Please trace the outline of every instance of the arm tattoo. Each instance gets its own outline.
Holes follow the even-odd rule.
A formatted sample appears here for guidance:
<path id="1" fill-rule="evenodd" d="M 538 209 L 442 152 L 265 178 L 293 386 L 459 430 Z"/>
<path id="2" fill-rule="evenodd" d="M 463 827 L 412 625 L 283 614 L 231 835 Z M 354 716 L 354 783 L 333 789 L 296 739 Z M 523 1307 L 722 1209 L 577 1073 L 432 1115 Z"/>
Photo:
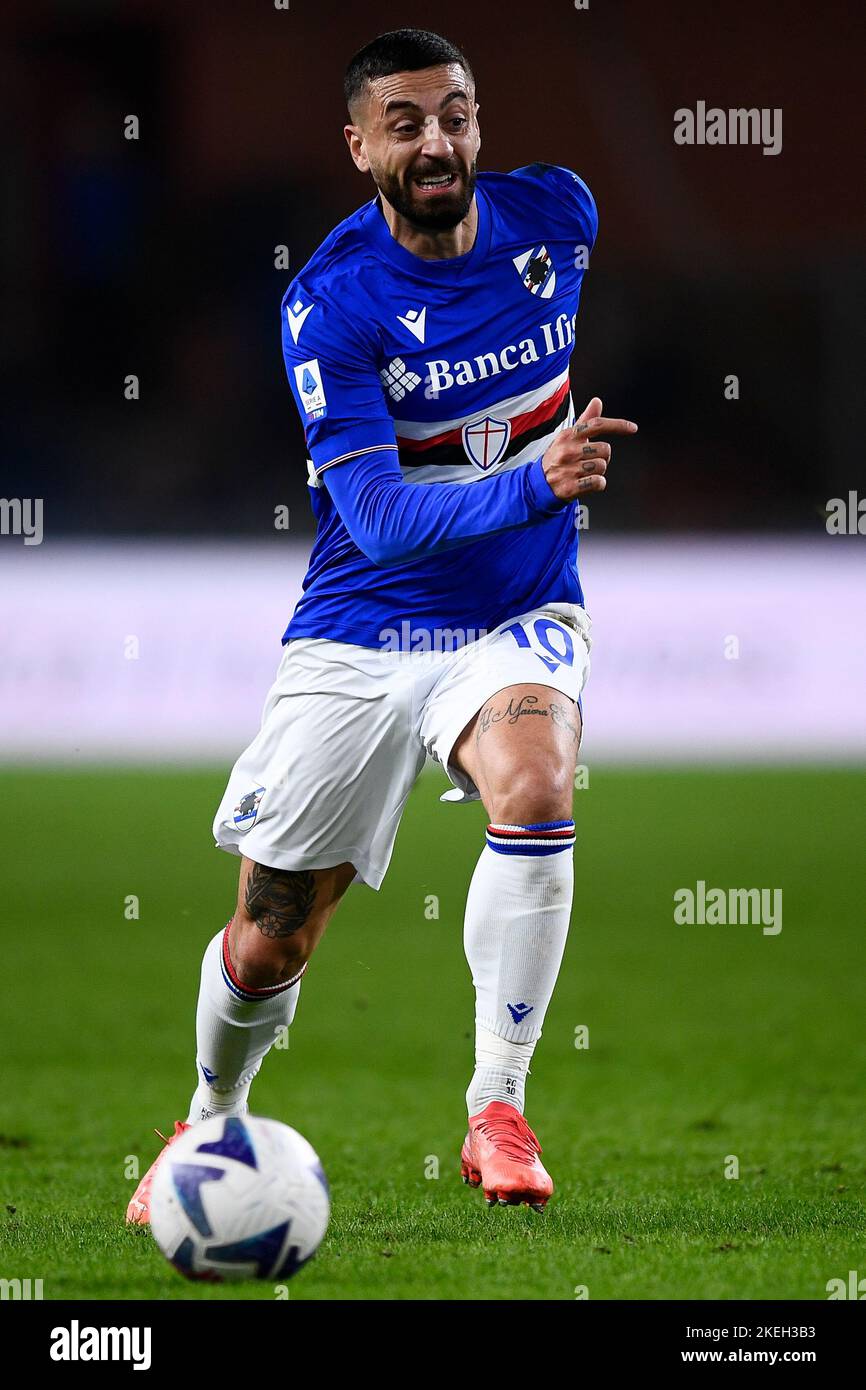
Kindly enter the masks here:
<path id="1" fill-rule="evenodd" d="M 316 886 L 313 872 L 304 870 L 292 871 L 276 869 L 253 863 L 245 888 L 245 907 L 248 914 L 266 938 L 283 938 L 289 936 L 306 924 L 312 910 L 316 894 Z"/>

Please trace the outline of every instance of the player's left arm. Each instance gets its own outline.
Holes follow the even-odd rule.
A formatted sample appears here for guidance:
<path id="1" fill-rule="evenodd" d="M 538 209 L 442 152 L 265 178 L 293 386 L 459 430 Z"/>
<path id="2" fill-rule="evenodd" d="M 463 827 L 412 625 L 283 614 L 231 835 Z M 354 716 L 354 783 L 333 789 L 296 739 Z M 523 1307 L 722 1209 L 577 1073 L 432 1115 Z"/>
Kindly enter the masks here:
<path id="1" fill-rule="evenodd" d="M 545 479 L 556 497 L 563 501 L 575 500 L 590 493 L 605 491 L 607 470 L 611 460 L 611 447 L 604 436 L 626 436 L 637 432 L 637 424 L 628 420 L 604 417 L 601 398 L 593 396 L 573 426 L 560 430 L 542 459 Z M 597 238 L 598 214 L 595 200 L 588 186 L 578 174 L 565 167 L 540 163 L 514 171 L 516 176 L 536 184 L 552 234 L 565 241 L 581 266 L 586 269 Z"/>
<path id="2" fill-rule="evenodd" d="M 588 186 L 578 174 L 565 167 L 543 163 L 537 163 L 514 171 L 514 175 L 536 185 L 540 204 L 544 209 L 545 223 L 550 226 L 551 234 L 572 243 L 575 258 L 581 249 L 585 252 L 584 266 L 595 245 L 598 231 L 598 212 L 594 197 Z"/>

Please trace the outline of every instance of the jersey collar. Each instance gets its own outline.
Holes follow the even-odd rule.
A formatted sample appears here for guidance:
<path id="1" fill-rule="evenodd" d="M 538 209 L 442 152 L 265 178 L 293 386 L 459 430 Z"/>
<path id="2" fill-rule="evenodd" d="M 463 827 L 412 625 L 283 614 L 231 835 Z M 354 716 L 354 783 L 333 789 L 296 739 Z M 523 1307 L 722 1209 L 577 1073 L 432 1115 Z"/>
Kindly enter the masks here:
<path id="1" fill-rule="evenodd" d="M 475 241 L 470 251 L 458 257 L 430 260 L 417 256 L 395 240 L 384 217 L 378 197 L 366 206 L 363 222 L 368 234 L 379 252 L 388 260 L 414 276 L 438 283 L 442 278 L 472 271 L 476 264 L 484 260 L 489 248 L 491 228 L 490 206 L 486 195 L 476 182 L 475 196 L 478 212 L 478 221 Z"/>

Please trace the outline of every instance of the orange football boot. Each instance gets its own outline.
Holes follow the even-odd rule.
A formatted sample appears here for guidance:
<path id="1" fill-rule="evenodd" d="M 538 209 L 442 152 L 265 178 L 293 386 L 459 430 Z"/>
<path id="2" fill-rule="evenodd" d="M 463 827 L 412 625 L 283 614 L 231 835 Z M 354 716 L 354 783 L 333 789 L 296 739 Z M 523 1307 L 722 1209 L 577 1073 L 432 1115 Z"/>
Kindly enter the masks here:
<path id="1" fill-rule="evenodd" d="M 150 1224 L 150 1196 L 155 1173 L 169 1147 L 179 1136 L 187 1131 L 191 1126 L 185 1122 L 175 1121 L 175 1133 L 167 1139 L 159 1130 L 154 1131 L 163 1141 L 164 1146 L 140 1181 L 127 1207 L 126 1218 L 127 1223 L 143 1225 Z"/>
<path id="2" fill-rule="evenodd" d="M 474 1187 L 482 1185 L 488 1205 L 528 1205 L 540 1213 L 555 1189 L 552 1180 L 538 1157 L 542 1151 L 535 1135 L 520 1112 L 508 1104 L 495 1101 L 488 1104 L 483 1111 L 469 1119 L 469 1129 L 461 1153 L 461 1172 L 464 1182 Z"/>

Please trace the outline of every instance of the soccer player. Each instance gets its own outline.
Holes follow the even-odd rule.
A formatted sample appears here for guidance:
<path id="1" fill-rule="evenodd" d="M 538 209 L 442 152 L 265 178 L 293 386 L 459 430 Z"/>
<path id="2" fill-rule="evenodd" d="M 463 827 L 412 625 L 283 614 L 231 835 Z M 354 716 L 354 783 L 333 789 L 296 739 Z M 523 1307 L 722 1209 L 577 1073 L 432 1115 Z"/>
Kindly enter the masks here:
<path id="1" fill-rule="evenodd" d="M 589 670 L 590 629 L 576 566 L 580 498 L 604 490 L 611 448 L 601 437 L 635 432 L 633 422 L 605 418 L 595 396 L 575 422 L 568 373 L 581 283 L 598 224 L 594 200 L 580 177 L 566 169 L 540 163 L 505 174 L 475 171 L 480 139 L 474 79 L 465 55 L 435 33 L 405 29 L 378 37 L 352 59 L 345 77 L 347 149 L 359 171 L 372 176 L 378 195 L 339 225 L 294 280 L 281 305 L 286 372 L 307 436 L 310 493 L 318 534 L 258 735 L 236 763 L 214 822 L 216 843 L 242 857 L 236 911 L 204 952 L 197 1017 L 197 1089 L 174 1137 L 202 1118 L 245 1114 L 252 1081 L 280 1030 L 293 1021 L 306 964 L 347 887 L 357 878 L 378 889 L 386 873 L 403 807 L 429 754 L 454 784 L 443 800 L 482 800 L 490 822 L 466 902 L 464 943 L 476 993 L 475 1068 L 467 1090 L 468 1130 L 461 1157 L 462 1176 L 492 1203 L 544 1206 L 554 1189 L 523 1113 L 525 1080 L 561 964 L 573 895 L 573 785 L 582 724 L 579 698 Z M 142 1180 L 128 1208 L 128 1221 L 147 1222 L 154 1164 Z"/>

